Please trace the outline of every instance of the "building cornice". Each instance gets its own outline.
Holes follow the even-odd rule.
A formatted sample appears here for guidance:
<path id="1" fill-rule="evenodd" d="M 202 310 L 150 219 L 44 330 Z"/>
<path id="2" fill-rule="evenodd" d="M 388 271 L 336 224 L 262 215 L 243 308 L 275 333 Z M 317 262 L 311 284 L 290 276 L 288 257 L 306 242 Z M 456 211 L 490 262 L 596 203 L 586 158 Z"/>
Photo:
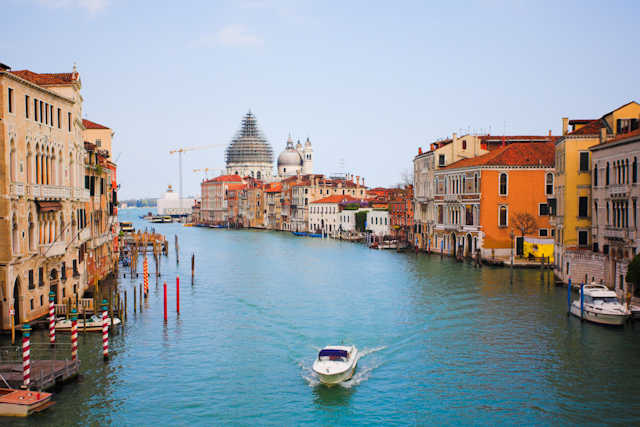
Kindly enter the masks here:
<path id="1" fill-rule="evenodd" d="M 71 104 L 75 104 L 75 100 L 68 98 L 46 88 L 47 87 L 40 86 L 19 77 L 9 72 L 4 71 L 0 71 L 0 76 L 5 76 L 9 79 L 13 80 L 19 83 L 41 92 L 45 93 L 50 96 L 67 102 Z"/>

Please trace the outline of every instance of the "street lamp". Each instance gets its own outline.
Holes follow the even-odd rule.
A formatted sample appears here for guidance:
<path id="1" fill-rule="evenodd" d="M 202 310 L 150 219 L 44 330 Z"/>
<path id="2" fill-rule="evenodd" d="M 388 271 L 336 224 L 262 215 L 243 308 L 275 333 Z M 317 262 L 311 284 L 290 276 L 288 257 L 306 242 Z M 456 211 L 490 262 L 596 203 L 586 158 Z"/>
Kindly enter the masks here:
<path id="1" fill-rule="evenodd" d="M 511 247 L 510 266 L 510 283 L 513 283 L 513 254 L 514 236 L 515 236 L 513 227 L 512 229 L 511 227 L 511 231 L 509 234 L 511 241 Z"/>

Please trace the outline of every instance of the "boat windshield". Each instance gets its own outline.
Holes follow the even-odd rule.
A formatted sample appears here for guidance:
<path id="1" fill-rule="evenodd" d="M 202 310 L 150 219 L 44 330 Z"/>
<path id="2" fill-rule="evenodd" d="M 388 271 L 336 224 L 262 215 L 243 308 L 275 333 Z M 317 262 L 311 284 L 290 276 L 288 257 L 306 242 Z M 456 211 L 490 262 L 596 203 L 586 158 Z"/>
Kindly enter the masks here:
<path id="1" fill-rule="evenodd" d="M 346 350 L 330 349 L 322 349 L 319 354 L 319 358 L 325 357 L 329 357 L 329 360 L 336 360 L 339 358 L 348 358 L 348 353 Z"/>
<path id="2" fill-rule="evenodd" d="M 597 305 L 598 304 L 606 304 L 604 303 L 611 304 L 619 304 L 619 300 L 615 297 L 594 297 L 593 299 L 593 303 Z"/>

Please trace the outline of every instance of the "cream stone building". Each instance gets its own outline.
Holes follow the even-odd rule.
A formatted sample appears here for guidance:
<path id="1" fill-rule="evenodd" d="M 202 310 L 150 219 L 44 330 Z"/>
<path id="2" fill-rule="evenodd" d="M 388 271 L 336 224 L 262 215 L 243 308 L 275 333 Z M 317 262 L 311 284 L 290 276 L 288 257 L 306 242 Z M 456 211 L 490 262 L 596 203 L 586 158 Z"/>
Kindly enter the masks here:
<path id="1" fill-rule="evenodd" d="M 48 308 L 48 294 L 52 291 L 57 304 L 84 292 L 86 281 L 84 253 L 79 249 L 91 236 L 89 228 L 83 227 L 89 220 L 84 206 L 90 199 L 89 190 L 84 187 L 85 150 L 83 136 L 81 81 L 78 72 L 55 74 L 40 74 L 29 71 L 13 71 L 8 67 L 0 64 L 0 149 L 4 157 L 0 173 L 0 187 L 4 196 L 0 201 L 0 316 L 0 329 L 9 329 L 11 324 L 10 309 L 15 310 L 15 324 L 47 314 Z"/>
<path id="2" fill-rule="evenodd" d="M 97 150 L 101 150 L 107 153 L 113 160 L 112 144 L 112 140 L 115 133 L 112 129 L 85 119 L 82 120 L 85 129 L 84 136 L 84 140 L 93 144 L 95 144 Z"/>

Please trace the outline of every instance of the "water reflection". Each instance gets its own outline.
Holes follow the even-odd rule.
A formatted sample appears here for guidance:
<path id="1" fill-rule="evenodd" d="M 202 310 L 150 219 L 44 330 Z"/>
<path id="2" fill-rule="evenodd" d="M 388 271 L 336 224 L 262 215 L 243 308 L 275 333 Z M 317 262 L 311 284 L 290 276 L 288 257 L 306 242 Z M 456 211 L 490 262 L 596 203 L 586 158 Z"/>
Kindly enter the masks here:
<path id="1" fill-rule="evenodd" d="M 356 387 L 350 387 L 348 388 L 340 385 L 330 386 L 320 383 L 313 388 L 314 404 L 323 411 L 331 414 L 336 412 L 336 407 L 346 407 L 350 406 L 353 396 L 356 392 Z"/>

